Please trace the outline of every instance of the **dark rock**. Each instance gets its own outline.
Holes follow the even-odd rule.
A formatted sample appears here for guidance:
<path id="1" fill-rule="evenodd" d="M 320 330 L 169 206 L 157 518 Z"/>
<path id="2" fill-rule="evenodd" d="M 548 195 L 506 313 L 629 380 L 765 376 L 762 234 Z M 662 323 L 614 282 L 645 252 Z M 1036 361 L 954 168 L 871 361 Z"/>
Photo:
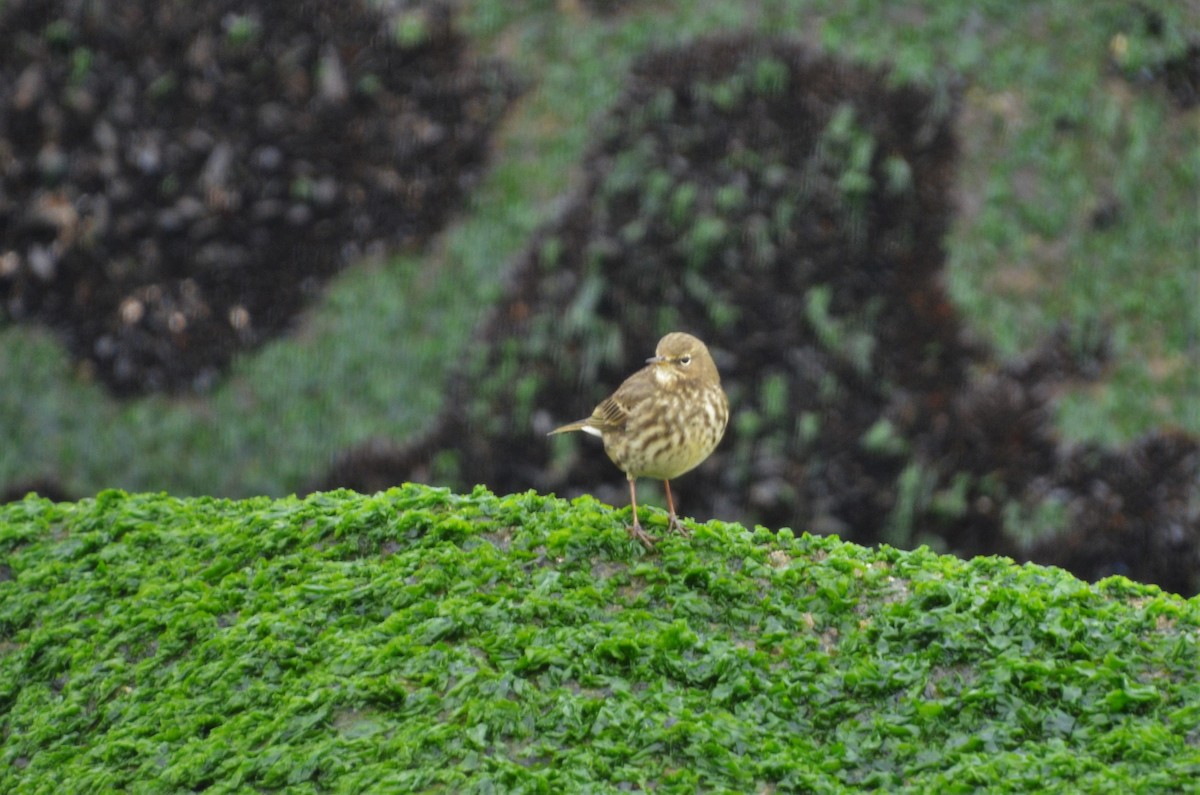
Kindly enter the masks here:
<path id="1" fill-rule="evenodd" d="M 492 130 L 514 94 L 514 83 L 499 66 L 471 58 L 446 6 L 437 0 L 406 4 L 397 12 L 423 15 L 420 40 L 396 40 L 392 21 L 366 0 L 316 6 L 273 0 L 243 2 L 10 0 L 0 8 L 0 147 L 13 167 L 0 172 L 0 302 L 10 320 L 43 322 L 61 331 L 74 355 L 91 361 L 98 376 L 119 395 L 211 384 L 234 354 L 281 332 L 326 278 L 350 263 L 353 251 L 420 244 L 436 232 L 483 164 Z M 198 284 L 205 322 L 184 311 L 186 333 L 172 332 L 171 311 L 150 300 L 138 324 L 129 324 L 119 307 L 152 285 L 175 297 L 188 277 Z M 225 318 L 236 305 L 256 318 L 255 335 L 237 335 L 211 318 Z M 421 145 L 405 157 L 396 141 L 420 138 Z M 98 358 L 96 339 L 112 340 L 110 354 Z M 289 195 L 294 185 L 310 185 L 308 196 Z M 421 135 L 421 131 L 453 129 L 452 135 Z"/>

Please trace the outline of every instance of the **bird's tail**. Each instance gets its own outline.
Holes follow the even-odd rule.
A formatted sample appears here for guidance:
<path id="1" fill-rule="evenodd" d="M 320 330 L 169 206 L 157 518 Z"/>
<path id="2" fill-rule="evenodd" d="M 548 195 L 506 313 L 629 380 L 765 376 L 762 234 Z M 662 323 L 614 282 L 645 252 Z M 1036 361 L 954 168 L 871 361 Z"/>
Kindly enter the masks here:
<path id="1" fill-rule="evenodd" d="M 590 418 L 588 418 L 563 425 L 549 432 L 547 435 L 553 435 L 561 433 L 577 431 L 581 430 L 585 430 L 589 427 Z"/>

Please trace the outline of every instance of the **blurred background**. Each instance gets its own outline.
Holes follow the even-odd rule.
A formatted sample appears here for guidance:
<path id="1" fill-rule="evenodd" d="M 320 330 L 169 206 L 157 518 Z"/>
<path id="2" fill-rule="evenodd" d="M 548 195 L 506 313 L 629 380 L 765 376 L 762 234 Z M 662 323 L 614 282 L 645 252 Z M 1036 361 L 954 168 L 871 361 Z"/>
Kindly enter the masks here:
<path id="1" fill-rule="evenodd" d="M 587 438 L 544 438 L 553 425 L 583 416 L 643 361 L 665 330 L 691 330 L 711 345 L 734 408 L 730 431 L 717 454 L 677 485 L 682 513 L 967 554 L 997 553 L 1066 566 L 1084 578 L 1121 573 L 1188 594 L 1200 588 L 1200 5 L 1166 2 L 943 3 L 792 0 L 633 3 L 610 0 L 295 3 L 278 1 L 0 0 L 0 345 L 0 493 L 78 499 L 105 488 L 238 497 L 349 487 L 372 492 L 411 479 L 445 486 L 588 493 L 624 506 L 625 479 Z"/>

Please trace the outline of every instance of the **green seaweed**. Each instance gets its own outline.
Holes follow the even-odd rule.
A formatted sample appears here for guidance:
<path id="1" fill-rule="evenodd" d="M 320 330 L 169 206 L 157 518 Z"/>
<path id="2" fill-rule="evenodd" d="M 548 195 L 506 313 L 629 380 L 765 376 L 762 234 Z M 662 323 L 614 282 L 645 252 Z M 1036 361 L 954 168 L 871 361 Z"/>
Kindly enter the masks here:
<path id="1" fill-rule="evenodd" d="M 1187 600 L 1117 577 L 1089 585 L 1062 571 L 998 558 L 955 559 L 928 550 L 868 549 L 836 539 L 715 522 L 693 526 L 691 540 L 665 534 L 665 515 L 644 509 L 642 519 L 666 538 L 649 554 L 623 530 L 629 516 L 585 497 L 570 502 L 530 493 L 505 496 L 407 485 L 369 496 L 344 492 L 241 501 L 103 492 L 93 499 L 57 504 L 33 497 L 0 508 L 0 791 L 16 793 L 116 791 L 304 792 L 823 791 L 1181 791 L 1200 774 L 1200 598 Z"/>

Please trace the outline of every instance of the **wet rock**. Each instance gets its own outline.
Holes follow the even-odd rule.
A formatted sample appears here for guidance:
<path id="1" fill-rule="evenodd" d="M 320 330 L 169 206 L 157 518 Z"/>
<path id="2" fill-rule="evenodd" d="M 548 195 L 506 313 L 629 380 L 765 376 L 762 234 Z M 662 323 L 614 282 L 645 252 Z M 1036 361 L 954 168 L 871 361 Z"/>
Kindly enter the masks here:
<path id="1" fill-rule="evenodd" d="M 90 362 L 97 376 L 121 396 L 159 389 L 188 391 L 213 382 L 234 355 L 282 331 L 320 283 L 350 263 L 356 250 L 418 245 L 436 232 L 483 164 L 492 130 L 516 92 L 503 67 L 471 57 L 446 5 L 434 0 L 390 6 L 360 0 L 315 7 L 278 0 L 241 2 L 9 0 L 0 9 L 0 89 L 0 145 L 12 167 L 0 173 L 1 303 L 9 320 L 45 322 L 61 332 L 74 355 Z M 130 325 L 120 308 L 148 285 L 174 285 L 188 276 L 199 285 L 207 317 L 227 317 L 236 305 L 257 319 L 254 335 L 233 335 L 227 325 L 196 324 L 187 312 L 172 321 L 148 304 L 140 322 Z M 43 215 L 5 224 L 22 208 L 44 202 L 46 187 L 78 218 L 71 223 Z M 401 130 L 454 130 L 456 135 L 428 137 L 408 154 L 394 144 Z M 393 15 L 420 12 L 422 25 L 419 39 L 397 40 Z M 116 348 L 100 358 L 95 342 L 104 336 Z M 310 186 L 305 197 L 288 193 L 297 183 Z M 394 179 L 406 186 L 406 193 L 382 188 Z"/>

